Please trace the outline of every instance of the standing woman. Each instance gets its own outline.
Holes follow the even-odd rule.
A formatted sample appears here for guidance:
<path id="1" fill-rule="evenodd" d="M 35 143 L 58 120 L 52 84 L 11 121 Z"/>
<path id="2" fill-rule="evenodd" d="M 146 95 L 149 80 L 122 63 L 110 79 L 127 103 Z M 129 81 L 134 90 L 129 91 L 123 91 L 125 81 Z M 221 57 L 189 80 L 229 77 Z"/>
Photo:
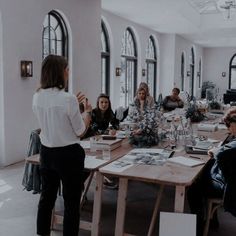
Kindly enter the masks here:
<path id="1" fill-rule="evenodd" d="M 50 232 L 52 211 L 54 207 L 58 190 L 61 180 L 63 188 L 64 208 L 63 236 L 78 236 L 80 216 L 80 201 L 82 182 L 82 174 L 84 167 L 85 152 L 79 143 L 79 137 L 83 135 L 87 128 L 90 122 L 90 116 L 91 106 L 85 103 L 85 114 L 83 119 L 80 112 L 77 97 L 69 93 L 64 91 L 68 78 L 69 71 L 66 59 L 60 56 L 52 55 L 48 55 L 44 60 L 42 64 L 41 73 L 40 87 L 34 95 L 32 107 L 37 118 L 41 129 L 40 138 L 42 145 L 40 155 L 40 171 L 42 179 L 42 190 L 38 206 L 37 221 L 37 234 L 43 236 L 49 236 Z"/>

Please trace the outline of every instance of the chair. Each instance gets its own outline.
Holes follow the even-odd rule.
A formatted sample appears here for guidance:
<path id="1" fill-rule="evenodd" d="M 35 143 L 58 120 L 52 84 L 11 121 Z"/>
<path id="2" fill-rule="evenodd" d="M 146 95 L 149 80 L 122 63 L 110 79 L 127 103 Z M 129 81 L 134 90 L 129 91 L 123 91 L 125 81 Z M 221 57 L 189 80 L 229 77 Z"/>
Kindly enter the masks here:
<path id="1" fill-rule="evenodd" d="M 160 93 L 158 97 L 158 100 L 156 102 L 156 108 L 159 112 L 160 111 L 162 106 L 163 100 L 162 94 Z"/>
<path id="2" fill-rule="evenodd" d="M 208 234 L 209 227 L 210 221 L 212 218 L 215 212 L 218 208 L 223 206 L 223 199 L 221 198 L 209 198 L 207 204 L 208 204 L 207 211 L 206 221 L 204 229 L 203 236 L 207 236 Z"/>
<path id="3" fill-rule="evenodd" d="M 25 188 L 28 192 L 29 191 L 33 190 L 33 194 L 42 192 L 41 191 L 41 180 L 39 170 L 39 165 L 37 165 L 30 163 L 26 162 L 23 177 L 22 184 Z M 41 145 L 39 134 L 40 134 L 40 129 L 36 129 L 31 132 L 29 144 L 27 154 L 28 157 L 39 153 Z"/>
<path id="4" fill-rule="evenodd" d="M 128 115 L 129 106 L 128 108 L 121 107 L 121 106 L 117 108 L 115 112 L 115 116 L 117 120 L 118 119 L 120 122 L 124 121 L 124 120 Z"/>

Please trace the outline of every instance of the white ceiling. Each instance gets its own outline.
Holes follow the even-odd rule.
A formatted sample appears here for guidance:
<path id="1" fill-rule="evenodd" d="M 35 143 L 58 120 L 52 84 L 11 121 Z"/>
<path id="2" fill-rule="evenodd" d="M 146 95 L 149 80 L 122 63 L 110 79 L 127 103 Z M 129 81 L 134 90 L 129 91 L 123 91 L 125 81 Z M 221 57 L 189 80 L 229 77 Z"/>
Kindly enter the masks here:
<path id="1" fill-rule="evenodd" d="M 224 9 L 220 7 L 225 5 L 225 0 L 102 0 L 102 8 L 115 14 L 152 29 L 161 33 L 174 33 L 179 34 L 188 39 L 204 47 L 236 47 L 236 16 L 231 20 L 224 19 L 222 12 Z M 232 12 L 236 13 L 235 7 Z"/>

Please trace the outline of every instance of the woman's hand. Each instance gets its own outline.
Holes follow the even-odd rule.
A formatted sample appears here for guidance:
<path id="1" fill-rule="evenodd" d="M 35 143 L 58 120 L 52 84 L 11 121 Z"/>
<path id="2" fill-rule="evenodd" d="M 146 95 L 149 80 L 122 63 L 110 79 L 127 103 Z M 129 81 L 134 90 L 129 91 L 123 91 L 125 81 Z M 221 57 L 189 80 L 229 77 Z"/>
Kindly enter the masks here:
<path id="1" fill-rule="evenodd" d="M 114 129 L 110 129 L 109 131 L 109 135 L 115 136 L 116 134 L 116 130 Z"/>
<path id="2" fill-rule="evenodd" d="M 90 113 L 92 112 L 92 107 L 90 103 L 89 103 L 87 98 L 85 98 L 83 104 L 84 104 L 84 108 L 85 112 Z"/>
<path id="3" fill-rule="evenodd" d="M 142 133 L 142 129 L 135 129 L 137 130 L 133 130 L 132 133 L 134 135 L 138 135 Z"/>
<path id="4" fill-rule="evenodd" d="M 86 98 L 84 94 L 82 92 L 78 92 L 76 95 L 77 99 L 79 103 L 83 103 Z"/>
<path id="5" fill-rule="evenodd" d="M 209 150 L 208 151 L 208 155 L 211 159 L 212 157 L 213 159 L 214 155 L 218 149 L 219 148 L 213 148 Z"/>

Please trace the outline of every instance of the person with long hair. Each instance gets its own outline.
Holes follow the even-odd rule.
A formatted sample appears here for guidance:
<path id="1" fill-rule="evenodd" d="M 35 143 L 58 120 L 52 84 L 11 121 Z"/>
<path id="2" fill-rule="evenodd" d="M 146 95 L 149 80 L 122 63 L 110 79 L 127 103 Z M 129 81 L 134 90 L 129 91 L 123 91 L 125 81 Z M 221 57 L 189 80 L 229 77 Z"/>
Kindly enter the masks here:
<path id="1" fill-rule="evenodd" d="M 68 80 L 69 70 L 67 60 L 63 57 L 55 55 L 49 55 L 42 61 L 40 87 L 33 96 L 32 108 L 36 116 L 41 130 L 40 137 L 41 142 L 40 159 L 40 172 L 42 180 L 42 190 L 38 206 L 37 219 L 37 234 L 43 236 L 49 236 L 50 234 L 52 211 L 54 207 L 60 183 L 62 183 L 62 191 L 64 203 L 63 236 L 78 236 L 80 217 L 80 200 L 83 183 L 83 174 L 85 153 L 83 148 L 79 144 L 79 137 L 83 135 L 90 123 L 91 117 L 90 118 L 91 105 L 84 103 L 85 113 L 81 115 L 79 107 L 79 98 L 72 94 L 64 91 Z"/>
<path id="2" fill-rule="evenodd" d="M 130 143 L 137 147 L 152 146 L 157 144 L 158 142 L 157 128 L 155 107 L 150 105 L 147 98 L 147 90 L 143 87 L 139 87 L 137 90 L 135 99 L 134 100 L 133 104 L 130 104 L 129 111 L 128 119 L 134 123 L 136 124 L 132 131 L 129 139 Z"/>
<path id="3" fill-rule="evenodd" d="M 146 98 L 147 104 L 148 107 L 152 108 L 155 104 L 154 98 L 150 95 L 148 84 L 146 82 L 142 82 L 139 84 L 139 88 L 137 89 L 144 89 L 146 94 Z M 136 96 L 137 98 L 137 95 Z"/>
<path id="4" fill-rule="evenodd" d="M 102 93 L 98 96 L 97 100 L 96 109 L 95 107 L 92 111 L 91 118 L 91 127 L 90 125 L 91 133 L 92 135 L 101 134 L 108 134 L 114 135 L 119 128 L 119 121 L 115 116 L 113 110 L 112 112 L 111 103 L 108 95 Z M 111 124 L 110 130 L 109 128 L 109 124 Z"/>

